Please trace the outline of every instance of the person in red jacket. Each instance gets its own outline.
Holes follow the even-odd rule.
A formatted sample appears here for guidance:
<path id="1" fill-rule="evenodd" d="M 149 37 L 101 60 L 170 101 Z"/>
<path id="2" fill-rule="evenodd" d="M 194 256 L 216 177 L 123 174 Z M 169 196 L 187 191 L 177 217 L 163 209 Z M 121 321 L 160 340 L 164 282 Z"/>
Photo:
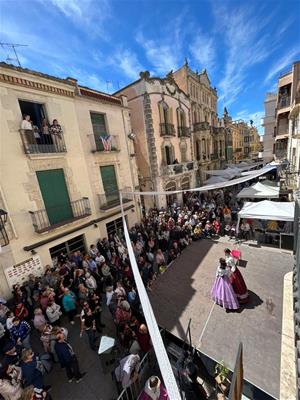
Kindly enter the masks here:
<path id="1" fill-rule="evenodd" d="M 138 343 L 143 353 L 147 353 L 152 347 L 152 344 L 150 336 L 148 332 L 148 329 L 146 325 L 145 324 L 141 324 L 136 334 Z"/>

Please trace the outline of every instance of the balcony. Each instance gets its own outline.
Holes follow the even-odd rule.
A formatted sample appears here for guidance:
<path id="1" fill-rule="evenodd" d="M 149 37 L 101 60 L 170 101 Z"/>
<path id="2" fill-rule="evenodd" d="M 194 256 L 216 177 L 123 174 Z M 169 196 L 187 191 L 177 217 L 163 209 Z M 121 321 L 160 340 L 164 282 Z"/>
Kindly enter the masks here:
<path id="1" fill-rule="evenodd" d="M 174 124 L 166 123 L 160 123 L 160 136 L 176 136 L 176 134 Z"/>
<path id="2" fill-rule="evenodd" d="M 65 143 L 63 133 L 61 136 L 55 135 L 44 135 L 36 134 L 36 136 L 39 135 L 39 137 L 35 137 L 35 133 L 31 130 L 25 130 L 21 129 L 19 130 L 24 150 L 25 154 L 39 154 L 64 153 L 67 151 Z"/>
<path id="3" fill-rule="evenodd" d="M 188 137 L 188 139 L 191 135 L 191 131 L 189 127 L 180 127 L 179 125 L 178 130 L 178 137 Z"/>
<path id="4" fill-rule="evenodd" d="M 74 201 L 72 201 L 68 204 L 64 204 L 60 206 L 54 207 L 47 209 L 43 209 L 35 211 L 29 211 L 31 216 L 33 225 L 35 232 L 40 233 L 46 232 L 67 224 L 73 222 L 91 215 L 91 210 L 89 200 L 87 197 L 82 197 L 84 198 Z"/>
<path id="5" fill-rule="evenodd" d="M 209 123 L 207 122 L 196 122 L 198 123 L 194 123 L 193 127 L 195 132 L 200 131 L 204 131 L 209 130 Z"/>
<path id="6" fill-rule="evenodd" d="M 109 193 L 99 194 L 98 193 L 99 202 L 99 206 L 100 210 L 104 210 L 104 211 L 115 207 L 120 206 L 120 202 L 119 191 L 113 191 Z M 123 203 L 125 203 L 129 202 L 133 200 L 133 195 L 129 194 L 124 194 L 122 198 Z M 127 192 L 131 192 L 132 188 L 128 187 L 124 187 L 121 191 L 125 193 Z"/>
<path id="7" fill-rule="evenodd" d="M 211 130 L 214 135 L 215 133 L 215 135 L 220 133 L 220 128 L 218 127 L 211 127 Z"/>
<path id="8" fill-rule="evenodd" d="M 291 97 L 289 96 L 284 96 L 280 98 L 278 102 L 277 108 L 280 109 L 287 107 L 291 106 L 290 105 Z"/>
<path id="9" fill-rule="evenodd" d="M 171 176 L 178 175 L 187 172 L 193 171 L 198 169 L 197 162 L 191 161 L 189 162 L 182 163 L 180 164 L 162 165 L 162 175 L 166 175 Z"/>
<path id="10" fill-rule="evenodd" d="M 91 150 L 93 153 L 97 152 L 108 153 L 115 152 L 120 150 L 119 141 L 119 137 L 115 135 L 108 135 L 104 136 L 91 134 L 89 135 L 88 135 L 90 142 L 91 146 Z"/>

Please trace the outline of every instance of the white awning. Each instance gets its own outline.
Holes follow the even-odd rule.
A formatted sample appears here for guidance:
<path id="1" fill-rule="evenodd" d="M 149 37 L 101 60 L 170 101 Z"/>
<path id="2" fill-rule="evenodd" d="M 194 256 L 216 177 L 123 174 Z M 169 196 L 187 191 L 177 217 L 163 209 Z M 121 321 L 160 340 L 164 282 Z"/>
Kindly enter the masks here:
<path id="1" fill-rule="evenodd" d="M 279 187 L 274 187 L 269 185 L 265 185 L 259 182 L 257 182 L 251 186 L 243 189 L 237 194 L 237 198 L 261 199 L 261 198 L 268 199 L 279 198 Z"/>
<path id="2" fill-rule="evenodd" d="M 224 182 L 225 182 L 229 180 L 224 177 L 218 176 L 213 176 L 211 177 L 204 182 L 205 185 L 210 185 L 212 184 Z"/>
<path id="3" fill-rule="evenodd" d="M 291 221 L 294 221 L 294 212 L 295 206 L 294 202 L 275 202 L 267 200 L 257 202 L 249 202 L 245 203 L 242 209 L 238 214 L 239 218 L 261 219 L 266 220 Z"/>

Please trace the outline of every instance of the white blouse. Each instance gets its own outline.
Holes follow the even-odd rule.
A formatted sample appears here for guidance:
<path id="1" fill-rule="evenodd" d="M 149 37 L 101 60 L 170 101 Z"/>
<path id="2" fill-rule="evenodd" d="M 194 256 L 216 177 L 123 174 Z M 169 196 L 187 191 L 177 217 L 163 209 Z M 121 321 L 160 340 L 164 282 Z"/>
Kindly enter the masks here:
<path id="1" fill-rule="evenodd" d="M 28 130 L 32 130 L 32 126 L 31 122 L 30 122 L 26 120 L 22 120 L 21 127 L 21 129 Z"/>

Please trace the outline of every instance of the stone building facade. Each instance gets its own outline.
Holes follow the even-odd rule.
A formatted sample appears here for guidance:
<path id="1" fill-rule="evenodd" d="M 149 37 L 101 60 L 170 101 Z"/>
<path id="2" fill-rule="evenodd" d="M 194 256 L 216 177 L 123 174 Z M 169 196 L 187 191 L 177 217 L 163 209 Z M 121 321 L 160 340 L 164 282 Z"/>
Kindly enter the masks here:
<path id="1" fill-rule="evenodd" d="M 224 168 L 226 158 L 225 145 L 225 129 L 220 123 L 217 112 L 217 102 L 218 98 L 216 88 L 212 87 L 207 73 L 205 69 L 200 73 L 192 71 L 187 62 L 181 68 L 174 72 L 175 81 L 182 90 L 189 95 L 191 106 L 191 125 L 193 134 L 194 150 L 194 156 L 198 163 L 199 167 L 199 171 L 198 176 L 201 183 L 207 178 L 204 170 Z"/>
<path id="2" fill-rule="evenodd" d="M 121 225 L 118 191 L 128 187 L 131 191 L 138 183 L 133 144 L 129 136 L 131 132 L 129 112 L 125 98 L 119 98 L 78 86 L 75 79 L 59 79 L 44 74 L 0 63 L 1 118 L 1 159 L 0 204 L 1 247 L 0 260 L 0 297 L 9 297 L 13 283 L 24 281 L 30 272 L 41 273 L 46 265 L 52 262 L 51 258 L 62 252 L 71 252 L 77 249 L 84 251 L 100 237 L 106 237 L 117 230 Z M 129 225 L 135 224 L 139 216 L 139 205 L 133 197 L 125 199 L 125 213 Z M 39 129 L 45 117 L 50 123 L 56 118 L 63 131 L 58 134 L 47 134 L 47 128 Z M 20 129 L 23 114 L 30 115 L 35 130 Z"/>
<path id="3" fill-rule="evenodd" d="M 196 179 L 197 163 L 193 161 L 193 146 L 191 136 L 191 108 L 189 96 L 179 88 L 171 72 L 164 79 L 153 77 L 147 71 L 140 74 L 140 79 L 134 82 L 117 92 L 116 96 L 126 95 L 131 113 L 131 120 L 133 132 L 136 137 L 135 142 L 135 150 L 139 174 L 139 179 L 141 191 L 153 191 L 157 192 L 187 189 L 195 187 Z M 160 208 L 173 201 L 183 202 L 182 195 L 174 196 L 141 196 L 146 208 L 155 205 Z"/>
<path id="4" fill-rule="evenodd" d="M 277 97 L 276 93 L 267 93 L 264 102 L 265 114 L 262 125 L 264 129 L 263 142 L 264 149 L 263 152 L 263 159 L 265 162 L 269 162 L 273 160 L 274 156 L 275 132 L 276 121 L 275 118 L 275 113 Z"/>

